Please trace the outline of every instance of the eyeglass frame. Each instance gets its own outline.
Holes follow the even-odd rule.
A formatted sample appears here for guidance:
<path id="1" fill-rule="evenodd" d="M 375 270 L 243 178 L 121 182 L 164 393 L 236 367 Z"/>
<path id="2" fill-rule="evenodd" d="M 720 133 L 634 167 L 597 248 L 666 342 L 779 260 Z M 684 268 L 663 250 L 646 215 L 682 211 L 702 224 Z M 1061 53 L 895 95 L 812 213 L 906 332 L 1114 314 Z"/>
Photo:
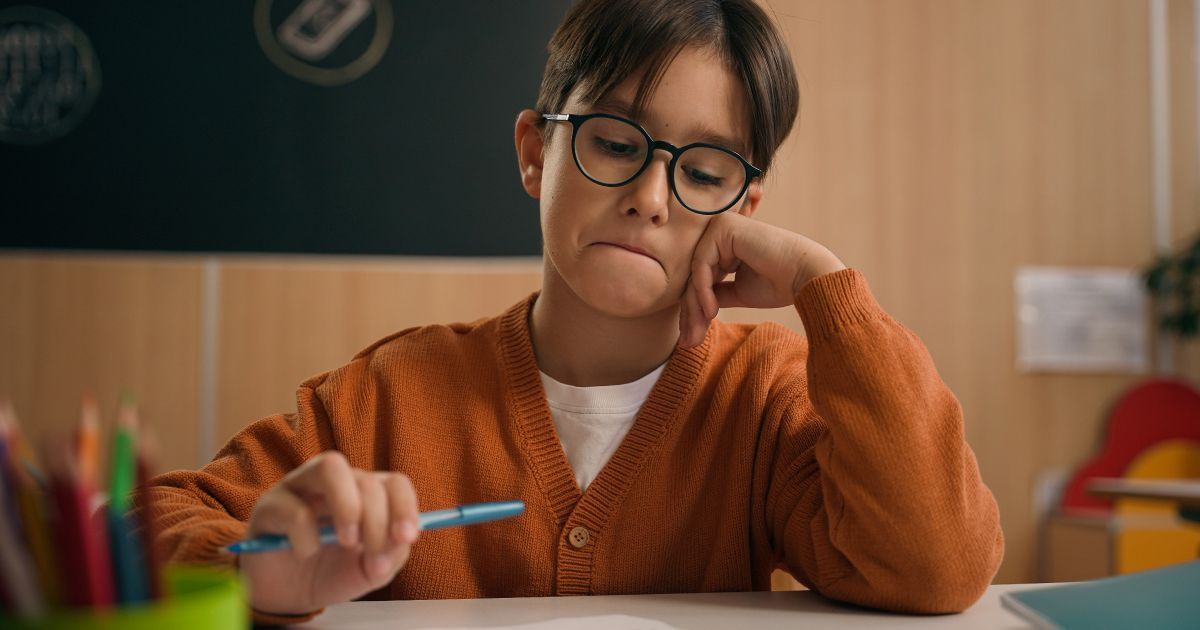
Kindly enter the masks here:
<path id="1" fill-rule="evenodd" d="M 559 114 L 539 113 L 544 120 L 552 122 L 569 122 L 572 126 L 572 155 L 578 170 L 589 180 L 599 185 L 612 188 L 624 186 L 638 178 L 652 163 L 655 151 L 660 149 L 668 152 L 671 156 L 668 166 L 668 181 L 671 192 L 683 207 L 693 213 L 709 216 L 720 214 L 730 209 L 742 199 L 753 179 L 763 177 L 764 171 L 752 165 L 736 151 L 720 145 L 703 142 L 697 142 L 678 147 L 668 142 L 655 139 L 637 122 L 616 115 L 604 113 L 578 114 Z M 585 122 L 598 118 L 605 118 L 628 124 L 639 131 L 646 141 L 648 149 L 644 162 L 634 174 L 625 180 L 615 184 L 600 181 L 591 176 L 581 164 L 576 147 L 576 140 L 579 129 Z M 693 209 L 681 198 L 675 183 L 675 169 L 680 155 L 691 148 L 709 148 L 725 152 L 733 156 L 744 166 L 745 178 L 741 189 L 725 207 L 711 211 L 704 211 Z"/>

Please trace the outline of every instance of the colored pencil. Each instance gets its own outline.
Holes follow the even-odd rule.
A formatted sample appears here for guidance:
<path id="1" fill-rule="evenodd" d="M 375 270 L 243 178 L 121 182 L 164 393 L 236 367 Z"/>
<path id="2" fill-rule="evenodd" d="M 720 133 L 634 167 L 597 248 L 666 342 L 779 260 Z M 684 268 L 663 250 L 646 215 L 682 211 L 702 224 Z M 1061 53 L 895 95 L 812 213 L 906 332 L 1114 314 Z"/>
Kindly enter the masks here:
<path id="1" fill-rule="evenodd" d="M 45 606 L 37 585 L 38 581 L 36 571 L 17 531 L 12 527 L 14 518 L 0 518 L 0 579 L 3 583 L 7 602 L 16 614 L 23 617 L 32 617 L 40 615 L 44 612 Z M 8 475 L 6 471 L 0 471 L 0 482 L 0 492 L 5 503 L 8 503 Z"/>
<path id="2" fill-rule="evenodd" d="M 125 392 L 122 396 L 118 412 L 117 421 L 113 434 L 110 458 L 110 504 L 113 509 L 123 512 L 128 508 L 130 496 L 136 473 L 135 437 L 137 420 L 137 412 L 131 395 Z"/>
<path id="3" fill-rule="evenodd" d="M 98 488 L 99 460 L 99 411 L 95 396 L 89 393 L 83 396 L 81 413 L 77 436 L 77 456 L 79 480 L 86 486 L 87 491 L 91 492 Z"/>
<path id="4" fill-rule="evenodd" d="M 59 574 L 63 580 L 63 600 L 68 606 L 89 607 L 102 607 L 111 605 L 114 600 L 111 564 L 108 551 L 108 543 L 104 519 L 91 517 L 91 487 L 82 476 L 75 452 L 68 448 L 54 448 L 52 444 L 47 450 L 45 460 L 49 469 L 50 482 L 58 523 L 55 529 L 59 563 Z"/>
<path id="5" fill-rule="evenodd" d="M 149 599 L 145 560 L 141 542 L 127 513 L 136 472 L 135 437 L 137 418 L 132 396 L 126 392 L 121 398 L 117 422 L 113 432 L 110 460 L 110 501 L 106 511 L 114 582 L 118 600 L 121 604 L 143 602 Z"/>
<path id="6" fill-rule="evenodd" d="M 18 539 L 23 538 L 21 521 L 17 503 L 17 492 L 16 481 L 11 472 L 15 466 L 15 460 L 10 447 L 12 435 L 11 423 L 6 409 L 0 409 L 0 470 L 5 473 L 3 481 L 6 485 L 4 498 L 0 502 L 0 517 L 8 520 L 8 526 L 14 530 Z"/>
<path id="7" fill-rule="evenodd" d="M 40 474 L 36 470 L 32 455 L 23 438 L 15 411 L 10 403 L 2 403 L 0 407 L 0 413 L 7 424 L 10 460 L 8 473 L 15 489 L 16 502 L 25 542 L 37 573 L 43 599 L 48 606 L 56 606 L 62 601 L 53 546 L 50 539 L 52 524 L 47 507 L 44 484 L 39 482 Z"/>
<path id="8" fill-rule="evenodd" d="M 83 396 L 78 427 L 69 440 L 62 439 L 44 444 L 45 475 L 39 470 L 22 437 L 12 405 L 0 400 L 0 612 L 24 618 L 38 616 L 53 608 L 99 609 L 146 602 L 164 596 L 156 544 L 155 500 L 148 487 L 155 451 L 152 440 L 140 437 L 136 404 L 131 395 L 123 394 L 110 442 L 108 486 L 110 501 L 104 504 L 99 490 L 100 416 L 94 395 Z"/>
<path id="9" fill-rule="evenodd" d="M 55 606 L 62 602 L 62 598 L 54 548 L 51 539 L 52 523 L 47 510 L 46 497 L 23 470 L 23 479 L 20 483 L 19 506 L 21 510 L 26 544 L 36 567 L 38 579 L 43 597 L 48 605 Z"/>

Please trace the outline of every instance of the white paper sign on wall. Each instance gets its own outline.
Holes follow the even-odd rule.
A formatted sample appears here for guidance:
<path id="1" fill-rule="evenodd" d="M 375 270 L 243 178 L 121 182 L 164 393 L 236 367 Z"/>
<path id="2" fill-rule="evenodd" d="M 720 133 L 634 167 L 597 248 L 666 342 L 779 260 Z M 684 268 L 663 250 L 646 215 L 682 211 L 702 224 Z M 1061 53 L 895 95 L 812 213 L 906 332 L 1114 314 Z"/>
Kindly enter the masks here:
<path id="1" fill-rule="evenodd" d="M 1148 366 L 1148 314 L 1147 297 L 1138 272 L 1131 269 L 1043 267 L 1030 266 L 1018 269 L 1014 282 L 1017 325 L 1017 367 L 1028 372 L 1145 372 Z"/>

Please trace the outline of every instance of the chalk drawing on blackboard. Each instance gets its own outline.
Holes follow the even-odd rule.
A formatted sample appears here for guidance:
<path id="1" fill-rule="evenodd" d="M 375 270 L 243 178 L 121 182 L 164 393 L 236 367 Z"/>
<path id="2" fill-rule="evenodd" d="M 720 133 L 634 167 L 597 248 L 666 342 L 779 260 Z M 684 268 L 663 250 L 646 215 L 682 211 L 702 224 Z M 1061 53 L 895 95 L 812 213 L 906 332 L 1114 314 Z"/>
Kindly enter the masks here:
<path id="1" fill-rule="evenodd" d="M 255 33 L 262 51 L 274 65 L 287 74 L 303 81 L 326 87 L 341 85 L 359 78 L 375 67 L 386 52 L 394 26 L 392 8 L 389 0 L 304 0 L 296 1 L 257 0 L 254 15 Z M 353 37 L 358 30 L 372 30 L 369 37 Z"/>
<path id="2" fill-rule="evenodd" d="M 79 125 L 89 112 L 100 91 L 101 71 L 94 49 L 87 35 L 67 18 L 55 12 L 33 6 L 17 6 L 0 10 L 0 141 L 25 145 L 40 144 L 64 136 Z"/>

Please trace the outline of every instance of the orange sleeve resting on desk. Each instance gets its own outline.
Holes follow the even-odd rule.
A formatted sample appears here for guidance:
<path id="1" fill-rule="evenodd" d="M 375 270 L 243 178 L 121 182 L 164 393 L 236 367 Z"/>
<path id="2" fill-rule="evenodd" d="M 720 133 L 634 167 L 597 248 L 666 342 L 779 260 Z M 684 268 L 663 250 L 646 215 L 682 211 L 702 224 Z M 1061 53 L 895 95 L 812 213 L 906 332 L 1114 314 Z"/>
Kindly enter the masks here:
<path id="1" fill-rule="evenodd" d="M 962 611 L 981 596 L 998 568 L 1004 551 L 997 504 L 980 478 L 975 456 L 965 441 L 961 405 L 937 375 L 931 357 L 917 338 L 877 306 L 861 277 L 842 272 L 811 281 L 795 300 L 809 338 L 806 387 L 801 383 L 792 402 L 770 416 L 769 431 L 777 445 L 767 496 L 768 518 L 775 547 L 798 580 L 833 598 L 890 610 L 927 613 Z"/>
<path id="2" fill-rule="evenodd" d="M 629 433 L 585 493 L 581 494 L 554 430 L 529 336 L 528 315 L 536 293 L 491 320 L 408 329 L 379 341 L 341 368 L 308 380 L 298 389 L 296 414 L 266 418 L 241 431 L 203 470 L 171 472 L 154 480 L 161 547 L 170 559 L 183 562 L 233 563 L 220 549 L 242 536 L 256 499 L 287 472 L 322 450 L 338 449 L 358 468 L 401 471 L 412 478 L 423 510 L 481 501 L 522 499 L 527 511 L 521 518 L 422 534 L 403 570 L 371 599 L 404 599 L 769 590 L 771 570 L 782 564 L 808 586 L 832 598 L 901 612 L 961 611 L 981 595 L 998 567 L 1003 549 L 996 503 L 979 476 L 973 453 L 965 442 L 960 405 L 939 377 L 921 342 L 879 308 L 861 274 L 847 269 L 810 282 L 795 301 L 811 340 L 781 326 L 713 323 L 702 345 L 674 352 Z"/>

